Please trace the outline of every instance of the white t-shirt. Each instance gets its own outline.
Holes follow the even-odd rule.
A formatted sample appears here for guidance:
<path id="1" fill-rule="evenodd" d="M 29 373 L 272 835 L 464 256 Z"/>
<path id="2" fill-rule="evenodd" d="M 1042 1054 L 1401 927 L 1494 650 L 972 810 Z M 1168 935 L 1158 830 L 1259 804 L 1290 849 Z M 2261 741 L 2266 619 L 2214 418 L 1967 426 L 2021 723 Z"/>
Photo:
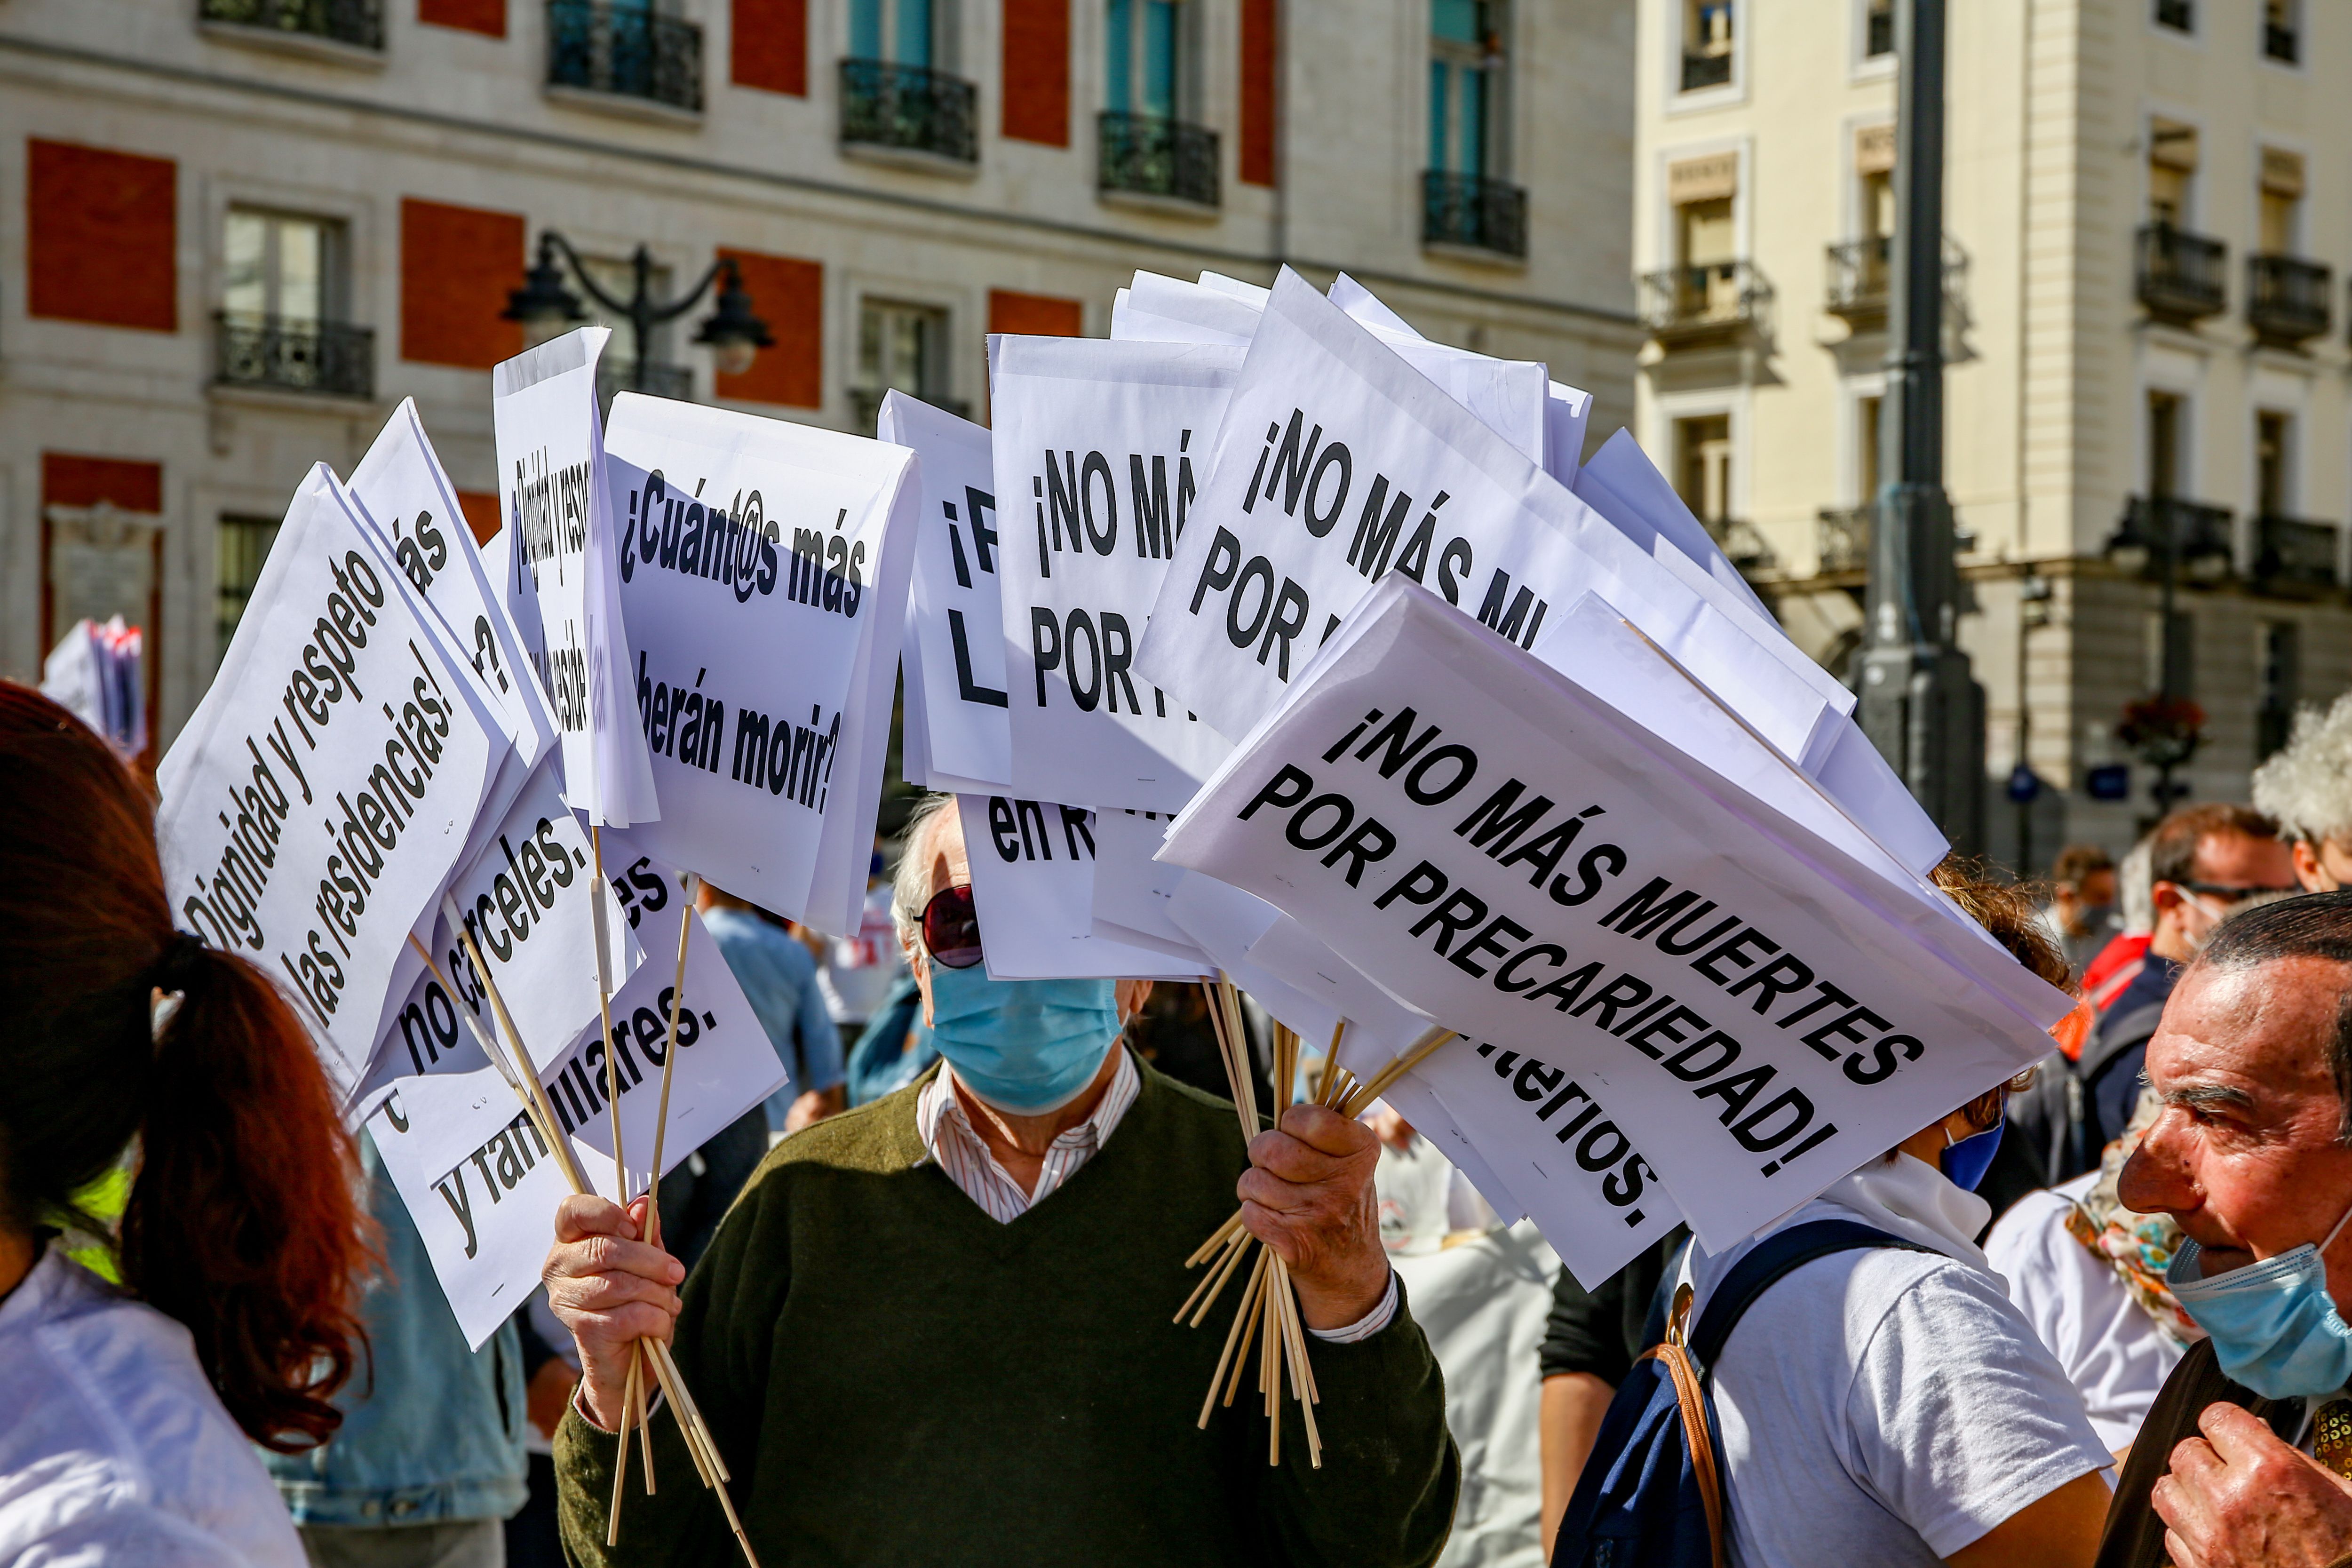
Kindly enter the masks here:
<path id="1" fill-rule="evenodd" d="M 0 1563 L 27 1568 L 305 1568 L 305 1558 L 284 1504 L 251 1446 L 209 1387 L 184 1328 L 150 1307 L 131 1301 L 52 1248 L 0 1305 Z"/>
<path id="2" fill-rule="evenodd" d="M 2130 1445 L 2162 1384 L 2185 1352 L 2185 1346 L 2164 1331 L 2135 1301 L 2110 1263 L 2095 1256 L 2066 1230 L 2064 1222 L 2074 1203 L 2089 1194 L 2100 1177 L 2096 1170 L 2055 1188 L 2028 1194 L 2003 1215 L 1986 1240 L 1989 1262 L 2007 1281 L 2009 1294 L 2083 1395 L 2092 1426 L 2108 1449 Z"/>
<path id="3" fill-rule="evenodd" d="M 1820 1563 L 1935 1564 L 2073 1479 L 2112 1465 L 2073 1387 L 1969 1241 L 1990 1209 L 1922 1163 L 1902 1154 L 1891 1165 L 1874 1161 L 1773 1228 L 1828 1218 L 1857 1220 L 1933 1247 L 1942 1256 L 1885 1247 L 1837 1253 L 1803 1265 L 1764 1291 L 1739 1321 L 1713 1368 L 1713 1396 L 1722 1435 L 1732 1527 L 1731 1561 L 1742 1568 L 1812 1568 Z M 1696 1293 L 1691 1321 L 1752 1240 L 1714 1257 L 1694 1253 L 1686 1268 Z"/>
<path id="4" fill-rule="evenodd" d="M 897 941 L 895 925 L 890 912 L 892 889 L 887 881 L 871 889 L 862 908 L 859 930 L 855 936 L 831 939 L 818 972 L 818 984 L 830 1016 L 837 1026 L 864 1025 L 878 1011 L 905 970 L 905 959 Z M 856 1044 L 855 1038 L 844 1038 L 844 1049 Z"/>

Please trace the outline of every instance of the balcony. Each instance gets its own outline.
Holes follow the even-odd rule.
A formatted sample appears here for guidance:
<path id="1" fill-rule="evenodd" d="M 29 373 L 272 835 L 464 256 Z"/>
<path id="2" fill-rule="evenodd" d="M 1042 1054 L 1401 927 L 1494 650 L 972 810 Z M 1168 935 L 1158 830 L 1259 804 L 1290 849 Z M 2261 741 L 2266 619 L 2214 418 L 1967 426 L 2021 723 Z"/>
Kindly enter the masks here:
<path id="1" fill-rule="evenodd" d="M 1869 563 L 1873 506 L 1867 504 L 1845 508 L 1822 508 L 1818 511 L 1817 572 L 1823 575 L 1867 573 Z"/>
<path id="2" fill-rule="evenodd" d="M 848 391 L 854 429 L 861 434 L 869 433 L 877 426 L 881 402 L 888 390 L 852 386 Z M 968 400 L 942 396 L 928 396 L 915 393 L 907 393 L 926 404 L 964 419 L 971 417 Z"/>
<path id="3" fill-rule="evenodd" d="M 1098 114 L 1098 191 L 1163 199 L 1214 209 L 1220 203 L 1220 141 L 1216 131 L 1169 118 L 1111 110 Z"/>
<path id="4" fill-rule="evenodd" d="M 2338 529 L 2332 524 L 2264 513 L 2255 519 L 2255 553 L 2252 576 L 2257 586 L 2271 593 L 2315 595 L 2332 593 L 2341 584 L 2338 568 Z"/>
<path id="5" fill-rule="evenodd" d="M 299 40 L 316 40 L 368 51 L 381 51 L 384 44 L 381 0 L 201 0 L 199 21 Z"/>
<path id="6" fill-rule="evenodd" d="M 1668 268 L 1643 275 L 1639 279 L 1641 321 L 1654 339 L 1665 348 L 1686 348 L 1729 342 L 1758 323 L 1762 305 L 1771 298 L 1771 290 L 1748 261 L 1727 261 Z"/>
<path id="7" fill-rule="evenodd" d="M 965 165 L 977 163 L 976 84 L 931 68 L 871 59 L 845 59 L 840 62 L 841 121 L 840 139 L 844 145 L 911 153 Z"/>
<path id="8" fill-rule="evenodd" d="M 2293 349 L 2328 331 L 2331 321 L 2330 272 L 2326 266 L 2284 255 L 2255 255 L 2248 257 L 2247 321 L 2264 344 Z"/>
<path id="9" fill-rule="evenodd" d="M 1685 48 L 1682 60 L 1681 91 L 1694 91 L 1724 85 L 1730 80 L 1732 72 L 1732 56 L 1729 45 L 1726 43 L 1696 49 Z"/>
<path id="10" fill-rule="evenodd" d="M 2159 222 L 2144 226 L 2137 231 L 2137 299 L 2157 318 L 2186 326 L 2226 309 L 2225 247 L 2221 242 Z"/>
<path id="11" fill-rule="evenodd" d="M 370 327 L 225 312 L 215 313 L 215 382 L 218 385 L 367 399 L 372 397 L 374 335 Z"/>
<path id="12" fill-rule="evenodd" d="M 1422 240 L 1424 245 L 1454 246 L 1515 258 L 1527 255 L 1526 193 L 1523 187 L 1481 176 L 1432 169 L 1424 172 Z"/>
<path id="13" fill-rule="evenodd" d="M 2131 497 L 2116 532 L 2105 547 L 2108 558 L 2123 568 L 2153 582 L 2164 577 L 2168 554 L 2172 558 L 2180 580 L 2210 584 L 2229 577 L 2234 569 L 2235 552 L 2230 510 L 2169 498 Z"/>
<path id="14" fill-rule="evenodd" d="M 698 115 L 703 108 L 701 27 L 692 23 L 644 9 L 584 0 L 548 0 L 548 86 L 679 113 Z"/>
<path id="15" fill-rule="evenodd" d="M 2300 37 L 2298 27 L 2272 21 L 2264 21 L 2263 54 L 2267 60 L 2290 65 L 2298 64 Z"/>

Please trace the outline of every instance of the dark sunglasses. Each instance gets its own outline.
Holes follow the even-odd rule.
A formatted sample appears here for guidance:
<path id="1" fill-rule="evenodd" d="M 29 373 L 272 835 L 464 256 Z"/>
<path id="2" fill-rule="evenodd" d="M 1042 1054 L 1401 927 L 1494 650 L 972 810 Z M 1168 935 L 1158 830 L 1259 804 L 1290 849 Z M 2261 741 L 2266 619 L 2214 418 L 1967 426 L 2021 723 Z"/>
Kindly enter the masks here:
<path id="1" fill-rule="evenodd" d="M 923 910 L 920 925 L 924 946 L 932 961 L 950 969 L 965 969 L 980 963 L 984 953 L 971 887 L 967 885 L 946 888 L 937 894 Z"/>
<path id="2" fill-rule="evenodd" d="M 2299 884 L 2284 886 L 2218 884 L 2193 880 L 2179 884 L 2193 892 L 2234 903 L 2260 896 L 2273 895 L 2280 896 L 2292 895 L 2302 891 Z"/>

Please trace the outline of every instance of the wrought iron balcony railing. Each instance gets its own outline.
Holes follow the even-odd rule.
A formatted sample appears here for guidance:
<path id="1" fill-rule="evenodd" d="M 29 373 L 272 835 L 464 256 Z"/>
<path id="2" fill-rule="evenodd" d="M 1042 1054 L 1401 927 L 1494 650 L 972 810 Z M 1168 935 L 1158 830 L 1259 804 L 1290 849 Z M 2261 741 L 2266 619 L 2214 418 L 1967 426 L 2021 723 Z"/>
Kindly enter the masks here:
<path id="1" fill-rule="evenodd" d="M 880 60 L 852 58 L 840 61 L 841 140 L 844 143 L 921 153 L 964 163 L 977 162 L 976 84 L 939 70 Z"/>
<path id="2" fill-rule="evenodd" d="M 1515 184 L 1481 176 L 1432 169 L 1423 173 L 1423 243 L 1456 245 L 1521 258 L 1527 253 L 1526 190 Z"/>
<path id="3" fill-rule="evenodd" d="M 1762 304 L 1770 299 L 1771 291 L 1749 262 L 1738 260 L 1660 269 L 1640 277 L 1639 317 L 1654 339 L 1669 346 L 1732 336 L 1758 322 Z"/>
<path id="4" fill-rule="evenodd" d="M 2331 324 L 2331 275 L 2328 267 L 2286 255 L 2257 255 L 2248 257 L 2247 321 L 2264 342 L 2293 347 L 2326 333 Z"/>
<path id="5" fill-rule="evenodd" d="M 2132 497 L 2105 551 L 2110 559 L 2152 581 L 2163 578 L 2168 553 L 2179 579 L 2210 583 L 2229 576 L 2234 569 L 2235 547 L 2230 510 L 2172 498 Z"/>
<path id="6" fill-rule="evenodd" d="M 1869 564 L 1873 505 L 1867 504 L 1846 508 L 1822 508 L 1818 512 L 1818 572 L 1824 574 L 1866 572 Z"/>
<path id="7" fill-rule="evenodd" d="M 1857 333 L 1884 327 L 1891 299 L 1892 259 L 1890 237 L 1877 236 L 1826 247 L 1827 280 L 1824 310 L 1846 320 Z M 1969 260 L 1957 243 L 1947 235 L 1943 245 L 1942 280 L 1947 327 L 1966 324 L 1965 282 Z"/>
<path id="8" fill-rule="evenodd" d="M 372 398 L 374 332 L 368 327 L 221 311 L 215 314 L 215 379 L 218 384 Z"/>
<path id="9" fill-rule="evenodd" d="M 2265 513 L 2256 517 L 2253 577 L 2258 584 L 2271 589 L 2330 591 L 2339 586 L 2338 543 L 2340 530 L 2333 524 Z"/>
<path id="10" fill-rule="evenodd" d="M 1098 116 L 1098 186 L 1099 190 L 1166 197 L 1212 206 L 1220 205 L 1219 135 L 1214 130 L 1169 118 L 1109 110 Z"/>
<path id="11" fill-rule="evenodd" d="M 2137 298 L 2153 315 L 2187 323 L 2221 312 L 2226 307 L 2226 247 L 2220 241 L 2159 222 L 2144 226 L 2137 231 Z"/>
<path id="12" fill-rule="evenodd" d="M 368 50 L 381 50 L 384 45 L 381 0 L 200 0 L 200 20 L 272 32 L 310 37 Z"/>
<path id="13" fill-rule="evenodd" d="M 702 30 L 698 25 L 646 9 L 606 4 L 599 0 L 548 0 L 549 85 L 642 100 L 696 114 L 702 110 Z"/>
<path id="14" fill-rule="evenodd" d="M 1732 68 L 1732 57 L 1728 47 L 1697 49 L 1685 48 L 1682 60 L 1681 90 L 1689 91 L 1722 85 L 1730 80 Z"/>

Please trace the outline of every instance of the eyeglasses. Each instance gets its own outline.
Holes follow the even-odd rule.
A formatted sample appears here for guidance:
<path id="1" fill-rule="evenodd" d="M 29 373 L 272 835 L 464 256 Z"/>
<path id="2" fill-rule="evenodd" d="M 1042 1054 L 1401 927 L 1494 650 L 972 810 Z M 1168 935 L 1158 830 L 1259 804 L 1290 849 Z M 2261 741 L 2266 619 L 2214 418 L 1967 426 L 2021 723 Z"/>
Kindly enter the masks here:
<path id="1" fill-rule="evenodd" d="M 2191 880 L 2178 884 L 2191 891 L 2233 903 L 2262 896 L 2292 896 L 2301 891 L 2300 884 L 2280 885 L 2240 885 L 2220 884 Z"/>
<path id="2" fill-rule="evenodd" d="M 982 963 L 983 952 L 971 886 L 965 885 L 943 889 L 925 906 L 920 923 L 924 947 L 932 960 L 945 967 L 962 970 Z"/>

